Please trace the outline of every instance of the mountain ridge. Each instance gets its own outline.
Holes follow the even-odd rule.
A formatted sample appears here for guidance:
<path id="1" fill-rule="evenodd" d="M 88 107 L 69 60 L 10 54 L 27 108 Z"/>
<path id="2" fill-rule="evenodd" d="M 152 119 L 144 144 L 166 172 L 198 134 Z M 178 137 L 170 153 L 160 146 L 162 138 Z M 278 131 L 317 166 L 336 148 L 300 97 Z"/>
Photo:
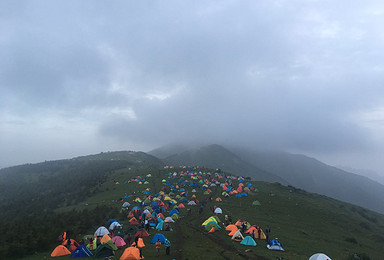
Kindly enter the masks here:
<path id="1" fill-rule="evenodd" d="M 223 170 L 231 171 L 233 170 L 228 163 L 228 157 L 219 157 L 223 154 L 231 154 L 233 158 L 237 158 L 236 170 L 246 166 L 246 176 L 265 181 L 276 181 L 286 185 L 290 185 L 307 191 L 316 193 L 368 208 L 377 212 L 384 213 L 384 185 L 374 181 L 366 177 L 344 171 L 333 166 L 328 165 L 314 158 L 299 154 L 291 154 L 286 152 L 253 150 L 237 147 L 225 148 L 219 145 L 214 145 L 215 149 L 210 149 L 211 154 L 207 153 L 199 154 L 199 152 L 213 146 L 207 146 L 195 149 L 193 153 L 190 151 L 179 152 L 165 158 L 158 158 L 170 163 L 190 163 L 203 164 L 210 161 L 209 166 L 213 168 L 222 167 Z M 276 176 L 284 181 L 277 181 L 277 178 L 262 179 L 264 176 L 259 172 Z M 160 154 L 161 148 L 147 153 L 155 155 Z M 172 153 L 170 147 L 167 147 L 168 154 Z M 241 172 L 234 171 L 234 173 L 242 175 Z M 209 156 L 213 156 L 214 160 L 210 160 Z"/>

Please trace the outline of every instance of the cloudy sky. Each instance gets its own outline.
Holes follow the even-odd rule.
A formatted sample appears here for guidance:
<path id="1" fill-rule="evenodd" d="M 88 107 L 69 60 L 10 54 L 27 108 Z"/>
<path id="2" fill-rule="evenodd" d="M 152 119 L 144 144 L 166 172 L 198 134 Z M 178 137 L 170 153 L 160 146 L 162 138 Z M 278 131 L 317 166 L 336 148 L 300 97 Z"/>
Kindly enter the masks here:
<path id="1" fill-rule="evenodd" d="M 0 166 L 66 158 L 105 151 L 122 150 L 149 150 L 165 144 L 181 141 L 244 145 L 250 147 L 276 149 L 307 154 L 331 164 L 374 170 L 384 174 L 384 34 L 384 1 L 271 0 L 261 1 L 181 1 L 22 1 L 6 0 L 0 2 Z"/>

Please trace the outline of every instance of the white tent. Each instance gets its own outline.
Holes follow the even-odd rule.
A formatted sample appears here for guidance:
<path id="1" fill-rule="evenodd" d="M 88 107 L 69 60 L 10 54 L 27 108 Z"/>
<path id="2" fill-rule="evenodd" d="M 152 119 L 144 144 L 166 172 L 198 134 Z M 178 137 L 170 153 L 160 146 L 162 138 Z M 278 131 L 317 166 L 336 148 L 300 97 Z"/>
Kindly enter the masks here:
<path id="1" fill-rule="evenodd" d="M 330 260 L 332 259 L 328 256 L 322 253 L 317 253 L 313 255 L 308 259 L 311 260 Z"/>
<path id="2" fill-rule="evenodd" d="M 240 230 L 237 230 L 235 234 L 233 235 L 231 239 L 233 240 L 238 239 L 239 240 L 243 240 L 244 238 L 245 237 L 241 234 Z"/>
<path id="3" fill-rule="evenodd" d="M 164 221 L 173 222 L 171 223 L 176 222 L 170 217 L 166 217 Z"/>
<path id="4" fill-rule="evenodd" d="M 124 208 L 131 206 L 130 205 L 130 203 L 128 202 L 124 202 L 122 206 Z"/>
<path id="5" fill-rule="evenodd" d="M 218 214 L 222 214 L 222 209 L 218 207 L 218 209 L 217 207 L 214 211 L 214 213 Z"/>
<path id="6" fill-rule="evenodd" d="M 107 234 L 109 234 L 109 232 L 107 228 L 103 226 L 102 226 L 100 227 L 96 230 L 96 231 L 94 235 L 99 236 L 103 236 Z"/>
<path id="7" fill-rule="evenodd" d="M 198 205 L 194 202 L 196 201 L 191 200 L 193 201 L 189 201 L 187 205 Z"/>
<path id="8" fill-rule="evenodd" d="M 121 223 L 120 225 L 118 222 L 115 222 L 111 223 L 111 224 L 109 228 L 110 231 L 111 229 L 111 231 L 115 229 L 117 227 L 121 227 Z"/>
<path id="9" fill-rule="evenodd" d="M 151 214 L 151 213 L 147 208 L 146 211 L 145 209 L 143 213 L 147 214 Z"/>
<path id="10" fill-rule="evenodd" d="M 193 188 L 192 193 L 196 193 L 196 190 L 194 189 Z"/>

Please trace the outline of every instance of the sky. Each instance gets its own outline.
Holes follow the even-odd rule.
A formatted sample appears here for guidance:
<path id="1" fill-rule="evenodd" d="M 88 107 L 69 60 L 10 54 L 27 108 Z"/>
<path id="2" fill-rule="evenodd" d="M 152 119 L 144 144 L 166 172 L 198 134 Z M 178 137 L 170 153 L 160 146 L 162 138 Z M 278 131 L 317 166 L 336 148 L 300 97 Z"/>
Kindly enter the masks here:
<path id="1" fill-rule="evenodd" d="M 134 150 L 147 151 L 166 144 L 178 142 L 232 144 L 261 149 L 276 149 L 309 155 L 329 164 L 372 170 L 384 174 L 384 39 L 384 2 L 380 0 L 364 1 L 296 0 L 234 1 L 230 0 L 214 1 L 56 1 L 41 0 L 23 1 L 6 0 L 0 2 L 0 167 L 66 158 L 114 150 Z"/>

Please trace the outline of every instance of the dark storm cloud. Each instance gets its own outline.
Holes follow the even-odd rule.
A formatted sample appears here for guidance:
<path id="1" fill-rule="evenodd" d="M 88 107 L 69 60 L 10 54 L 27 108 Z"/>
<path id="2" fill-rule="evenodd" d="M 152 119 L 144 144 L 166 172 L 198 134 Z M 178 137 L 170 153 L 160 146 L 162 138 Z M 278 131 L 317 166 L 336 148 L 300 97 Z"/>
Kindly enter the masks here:
<path id="1" fill-rule="evenodd" d="M 229 1 L 199 4 L 187 2 L 142 1 L 138 3 L 90 1 L 28 1 L 16 3 L 8 1 L 1 3 L 0 67 L 2 132 L 9 134 L 9 140 L 17 139 L 12 133 L 22 133 L 24 126 L 29 126 L 31 139 L 41 139 L 36 133 L 40 131 L 54 140 L 58 148 L 62 143 L 59 138 L 64 133 L 76 143 L 93 149 L 145 149 L 175 141 L 230 143 L 322 153 L 377 149 L 378 133 L 381 125 L 374 127 L 368 121 L 381 119 L 375 111 L 382 107 L 384 71 L 382 46 L 384 38 L 379 21 L 383 21 L 383 9 L 379 2 L 363 3 L 344 10 L 346 2 L 314 1 L 304 3 L 288 1 L 241 2 Z M 75 137 L 77 132 L 88 133 L 88 139 Z M 57 124 L 60 131 L 52 132 L 49 127 Z M 99 146 L 88 146 L 98 142 Z"/>

